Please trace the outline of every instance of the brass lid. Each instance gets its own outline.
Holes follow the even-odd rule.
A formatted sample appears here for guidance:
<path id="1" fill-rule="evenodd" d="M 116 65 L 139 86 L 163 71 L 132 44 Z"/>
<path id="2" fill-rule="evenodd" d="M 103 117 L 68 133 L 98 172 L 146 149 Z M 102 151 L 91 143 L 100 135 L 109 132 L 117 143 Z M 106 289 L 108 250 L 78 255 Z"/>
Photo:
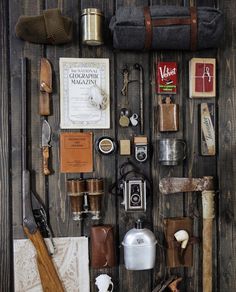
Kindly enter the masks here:
<path id="1" fill-rule="evenodd" d="M 97 8 L 86 8 L 82 10 L 81 16 L 86 15 L 93 15 L 91 14 L 96 15 L 104 16 L 103 12 L 99 9 Z"/>

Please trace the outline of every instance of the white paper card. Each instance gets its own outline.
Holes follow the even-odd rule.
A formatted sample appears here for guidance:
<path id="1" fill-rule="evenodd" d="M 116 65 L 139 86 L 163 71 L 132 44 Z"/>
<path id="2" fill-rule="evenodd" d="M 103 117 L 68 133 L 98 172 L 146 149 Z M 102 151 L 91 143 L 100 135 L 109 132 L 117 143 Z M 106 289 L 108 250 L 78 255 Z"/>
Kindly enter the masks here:
<path id="1" fill-rule="evenodd" d="M 110 128 L 110 121 L 109 74 L 109 59 L 91 58 L 60 58 L 60 114 L 61 112 L 60 127 L 63 129 L 87 129 Z M 106 95 L 106 108 L 102 110 L 93 105 L 90 101 L 91 92 L 94 92 L 94 87 Z"/>
<path id="2" fill-rule="evenodd" d="M 53 257 L 53 260 L 57 269 L 59 276 L 62 281 L 65 288 L 66 292 L 90 292 L 89 279 L 89 270 L 88 247 L 88 237 L 68 237 L 66 238 L 54 238 L 54 241 L 57 251 Z M 37 266 L 35 249 L 30 240 L 26 239 L 14 240 L 14 270 L 15 292 L 43 292 L 43 291 Z M 46 243 L 50 240 L 49 239 L 45 239 Z"/>

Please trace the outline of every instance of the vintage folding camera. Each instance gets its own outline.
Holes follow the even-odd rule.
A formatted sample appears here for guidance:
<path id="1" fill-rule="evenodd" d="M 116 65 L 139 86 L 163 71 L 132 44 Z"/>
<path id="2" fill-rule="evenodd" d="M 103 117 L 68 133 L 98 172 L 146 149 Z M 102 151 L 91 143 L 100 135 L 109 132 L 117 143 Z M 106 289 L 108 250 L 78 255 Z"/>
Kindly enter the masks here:
<path id="1" fill-rule="evenodd" d="M 145 162 L 147 160 L 148 156 L 148 146 L 147 137 L 143 136 L 136 136 L 138 137 L 134 137 L 135 159 L 139 162 Z"/>
<path id="2" fill-rule="evenodd" d="M 146 211 L 146 181 L 140 178 L 133 178 L 129 180 L 124 180 L 121 185 L 121 187 L 123 191 L 123 196 L 124 200 L 122 203 L 125 207 L 125 211 L 142 211 L 142 212 Z"/>

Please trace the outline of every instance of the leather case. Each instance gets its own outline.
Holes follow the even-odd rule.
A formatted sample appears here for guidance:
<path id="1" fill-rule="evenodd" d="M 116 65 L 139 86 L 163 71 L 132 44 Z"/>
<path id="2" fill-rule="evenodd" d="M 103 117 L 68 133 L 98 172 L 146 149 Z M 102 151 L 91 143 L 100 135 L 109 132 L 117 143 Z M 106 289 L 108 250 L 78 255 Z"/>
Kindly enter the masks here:
<path id="1" fill-rule="evenodd" d="M 159 104 L 159 117 L 160 119 L 159 124 L 160 132 L 171 131 L 178 131 L 179 127 L 179 106 L 176 104 L 172 103 L 170 97 L 167 97 L 165 103 L 163 103 Z"/>
<path id="2" fill-rule="evenodd" d="M 113 229 L 111 225 L 103 225 L 101 226 L 95 226 L 91 227 L 91 266 L 94 268 L 101 268 L 114 267 L 116 263 L 115 256 L 115 244 L 114 240 Z"/>
<path id="3" fill-rule="evenodd" d="M 188 267 L 192 266 L 193 262 L 193 240 L 192 236 L 193 222 L 192 218 L 188 217 L 179 217 L 177 218 L 169 218 L 164 220 L 164 228 L 165 236 L 167 244 L 167 255 L 166 253 L 167 266 L 172 268 L 177 267 Z M 177 242 L 177 241 L 174 236 L 175 233 L 180 230 L 185 230 L 188 232 L 189 236 L 189 240 L 186 249 L 185 249 L 183 254 L 181 256 L 181 244 Z"/>

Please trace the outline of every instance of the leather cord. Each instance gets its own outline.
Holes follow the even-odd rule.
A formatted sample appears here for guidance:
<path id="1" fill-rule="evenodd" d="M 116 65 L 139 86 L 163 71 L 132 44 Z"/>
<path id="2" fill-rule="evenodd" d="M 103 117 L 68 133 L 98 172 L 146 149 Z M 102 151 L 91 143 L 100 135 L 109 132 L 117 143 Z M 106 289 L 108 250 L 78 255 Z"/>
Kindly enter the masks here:
<path id="1" fill-rule="evenodd" d="M 145 44 L 144 48 L 145 50 L 150 49 L 152 45 L 153 31 L 153 27 L 163 26 L 180 25 L 190 25 L 190 49 L 193 51 L 197 49 L 197 11 L 196 7 L 191 7 L 189 8 L 190 12 L 190 17 L 181 18 L 175 17 L 167 18 L 155 19 L 151 19 L 150 11 L 149 7 L 144 7 L 145 32 Z"/>
<path id="2" fill-rule="evenodd" d="M 144 12 L 145 28 L 145 44 L 144 49 L 146 50 L 151 48 L 152 42 L 152 21 L 150 13 L 150 8 L 148 7 L 144 7 Z"/>
<path id="3" fill-rule="evenodd" d="M 191 38 L 190 47 L 192 51 L 196 50 L 197 48 L 197 11 L 196 7 L 190 7 L 190 11 L 191 25 Z"/>

